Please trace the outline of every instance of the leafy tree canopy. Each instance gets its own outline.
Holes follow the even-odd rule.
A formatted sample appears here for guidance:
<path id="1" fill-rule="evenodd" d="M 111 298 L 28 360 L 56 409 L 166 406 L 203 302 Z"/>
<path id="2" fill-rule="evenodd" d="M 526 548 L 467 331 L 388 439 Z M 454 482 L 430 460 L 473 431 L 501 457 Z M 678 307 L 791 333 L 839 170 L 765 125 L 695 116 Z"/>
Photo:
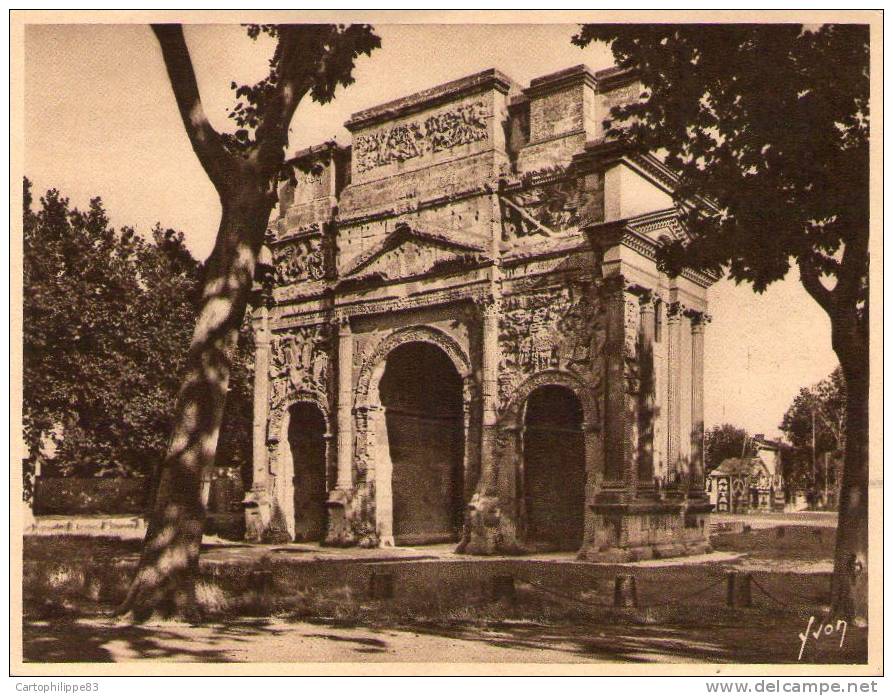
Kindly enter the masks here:
<path id="1" fill-rule="evenodd" d="M 828 310 L 828 291 L 820 280 L 824 274 L 840 279 L 858 300 L 858 311 L 864 311 L 867 293 L 869 86 L 869 35 L 866 25 L 825 25 L 814 28 L 793 24 L 757 25 L 585 25 L 573 41 L 582 47 L 595 40 L 608 42 L 619 67 L 637 70 L 643 89 L 642 100 L 614 109 L 609 136 L 638 149 L 665 152 L 668 165 L 680 175 L 679 201 L 708 199 L 716 205 L 691 210 L 687 221 L 694 240 L 686 250 L 677 244 L 668 247 L 664 260 L 670 270 L 686 264 L 717 271 L 727 268 L 733 280 L 752 282 L 756 291 L 785 276 L 795 258 L 807 290 Z"/>
<path id="2" fill-rule="evenodd" d="M 667 164 L 681 176 L 675 195 L 693 239 L 688 243 L 670 242 L 662 248 L 659 263 L 671 274 L 685 266 L 727 273 L 736 281 L 748 281 L 758 293 L 797 266 L 802 286 L 831 319 L 831 344 L 840 362 L 849 395 L 831 607 L 833 615 L 852 620 L 868 620 L 868 460 L 869 311 L 868 300 L 869 238 L 870 34 L 868 24 L 829 24 L 818 26 L 779 24 L 584 25 L 573 41 L 583 47 L 596 40 L 607 42 L 619 67 L 635 71 L 643 87 L 640 100 L 612 109 L 608 135 L 622 147 L 665 153 Z"/>
<path id="3" fill-rule="evenodd" d="M 815 448 L 817 453 L 836 452 L 845 448 L 846 407 L 847 403 L 846 388 L 841 369 L 838 367 L 826 378 L 808 388 L 802 388 L 786 412 L 780 427 L 794 448 L 811 451 L 813 444 L 813 423 L 815 435 Z"/>
<path id="4" fill-rule="evenodd" d="M 708 474 L 720 465 L 725 459 L 755 456 L 755 449 L 750 435 L 745 429 L 737 427 L 731 424 L 727 423 L 710 428 L 705 434 L 705 467 Z"/>
<path id="5" fill-rule="evenodd" d="M 41 442 L 55 437 L 55 456 L 44 466 L 47 473 L 78 476 L 149 475 L 164 455 L 181 367 L 195 320 L 203 269 L 184 245 L 182 233 L 156 226 L 147 240 L 130 228 L 112 229 L 100 198 L 94 198 L 85 212 L 73 207 L 56 189 L 48 191 L 34 212 L 30 181 L 24 180 L 24 305 L 23 309 L 24 425 L 26 442 L 32 459 L 41 451 Z M 250 384 L 246 362 L 250 339 L 247 335 L 242 338 L 233 391 L 235 396 L 223 439 L 227 446 L 219 461 L 240 463 L 249 459 L 250 433 Z"/>

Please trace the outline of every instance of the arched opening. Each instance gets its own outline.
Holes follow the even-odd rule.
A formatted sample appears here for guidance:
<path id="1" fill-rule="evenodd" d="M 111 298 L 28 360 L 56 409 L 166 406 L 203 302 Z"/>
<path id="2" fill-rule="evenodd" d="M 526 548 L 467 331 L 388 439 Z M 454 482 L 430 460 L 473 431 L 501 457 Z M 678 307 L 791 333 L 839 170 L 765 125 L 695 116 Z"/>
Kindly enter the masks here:
<path id="1" fill-rule="evenodd" d="M 560 550 L 578 550 L 582 544 L 584 520 L 585 488 L 585 447 L 583 431 L 583 410 L 579 400 L 572 390 L 562 386 L 548 385 L 539 387 L 530 394 L 525 404 L 523 437 L 524 467 L 524 503 L 527 543 L 532 546 Z"/>
<path id="2" fill-rule="evenodd" d="M 312 402 L 297 402 L 289 410 L 288 440 L 292 455 L 295 527 L 294 541 L 322 541 L 326 532 L 326 510 L 325 505 L 327 497 L 326 462 L 326 422 L 320 408 Z"/>
<path id="3" fill-rule="evenodd" d="M 411 342 L 399 346 L 389 353 L 379 387 L 380 402 L 384 409 L 391 471 L 391 491 L 394 543 L 405 545 L 453 541 L 457 539 L 463 523 L 463 471 L 464 431 L 462 401 L 462 381 L 449 357 L 439 347 L 423 342 Z"/>

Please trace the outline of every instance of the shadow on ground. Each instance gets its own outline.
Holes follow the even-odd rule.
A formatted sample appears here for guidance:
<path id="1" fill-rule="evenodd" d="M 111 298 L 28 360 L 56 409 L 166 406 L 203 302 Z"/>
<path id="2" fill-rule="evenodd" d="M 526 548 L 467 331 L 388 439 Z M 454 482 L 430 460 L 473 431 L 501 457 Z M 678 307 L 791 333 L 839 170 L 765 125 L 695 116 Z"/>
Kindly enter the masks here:
<path id="1" fill-rule="evenodd" d="M 805 629 L 794 617 L 768 624 L 748 621 L 744 615 L 741 626 L 681 626 L 621 624 L 544 624 L 530 621 L 476 622 L 408 622 L 384 625 L 359 624 L 333 620 L 288 620 L 280 618 L 237 619 L 195 626 L 173 623 L 134 626 L 103 619 L 34 620 L 24 623 L 24 661 L 55 662 L 127 662 L 140 660 L 226 662 L 379 661 L 383 660 L 473 662 L 777 663 L 797 661 L 800 644 L 797 632 Z M 802 663 L 864 663 L 866 659 L 866 630 L 852 628 L 842 649 L 836 640 L 811 640 L 805 648 Z"/>
<path id="2" fill-rule="evenodd" d="M 63 619 L 51 621 L 26 621 L 23 626 L 23 654 L 25 662 L 124 662 L 142 660 L 216 662 L 232 662 L 230 654 L 235 645 L 261 638 L 275 636 L 280 632 L 262 620 L 232 620 L 225 623 L 206 626 L 193 626 L 177 623 L 132 625 L 109 620 L 91 620 Z"/>

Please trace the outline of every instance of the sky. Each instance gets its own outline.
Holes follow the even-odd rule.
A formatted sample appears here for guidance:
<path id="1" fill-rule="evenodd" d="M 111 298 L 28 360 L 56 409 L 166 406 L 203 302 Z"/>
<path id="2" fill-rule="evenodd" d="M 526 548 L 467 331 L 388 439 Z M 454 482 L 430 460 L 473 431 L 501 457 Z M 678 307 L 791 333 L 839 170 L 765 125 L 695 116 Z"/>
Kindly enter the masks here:
<path id="1" fill-rule="evenodd" d="M 149 28 L 141 25 L 31 25 L 25 32 L 25 173 L 33 182 L 36 197 L 55 187 L 81 208 L 100 195 L 113 223 L 148 232 L 155 223 L 182 230 L 193 254 L 203 259 L 211 248 L 221 212 L 217 195 L 194 156 L 181 123 L 156 42 Z M 705 336 L 705 425 L 729 422 L 753 432 L 776 436 L 783 414 L 800 388 L 821 380 L 838 365 L 830 343 L 830 321 L 801 287 L 796 272 L 758 296 L 747 286 L 721 280 L 709 291 L 711 322 Z M 611 65 L 610 53 L 600 44 L 582 50 L 570 44 L 575 25 L 377 25 L 383 48 L 358 60 L 354 85 L 338 91 L 335 100 L 324 107 L 308 101 L 298 108 L 290 136 L 290 152 L 331 139 L 350 142 L 342 123 L 355 111 L 494 66 L 524 86 L 535 77 L 584 62 L 595 70 Z M 241 27 L 229 25 L 193 25 L 185 30 L 206 112 L 217 129 L 233 129 L 226 116 L 233 102 L 230 82 L 253 82 L 264 75 L 272 46 L 269 40 L 250 41 Z"/>

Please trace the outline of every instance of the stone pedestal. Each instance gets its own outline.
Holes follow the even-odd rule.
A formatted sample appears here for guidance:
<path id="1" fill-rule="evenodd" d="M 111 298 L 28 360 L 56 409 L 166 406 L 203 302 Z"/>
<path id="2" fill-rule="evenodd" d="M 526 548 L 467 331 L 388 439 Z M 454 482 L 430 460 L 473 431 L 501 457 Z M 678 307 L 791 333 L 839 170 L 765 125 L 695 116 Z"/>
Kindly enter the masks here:
<path id="1" fill-rule="evenodd" d="M 601 562 L 624 562 L 698 554 L 710 551 L 707 518 L 711 505 L 695 506 L 684 500 L 651 500 L 639 499 L 631 502 L 607 502 L 594 504 L 590 507 L 596 518 L 596 531 L 594 543 L 580 552 L 579 557 L 585 560 Z"/>
<path id="2" fill-rule="evenodd" d="M 357 543 L 357 538 L 352 526 L 350 516 L 350 505 L 351 499 L 350 492 L 337 488 L 332 490 L 326 503 L 327 519 L 327 530 L 324 545 L 342 547 L 351 546 Z"/>

